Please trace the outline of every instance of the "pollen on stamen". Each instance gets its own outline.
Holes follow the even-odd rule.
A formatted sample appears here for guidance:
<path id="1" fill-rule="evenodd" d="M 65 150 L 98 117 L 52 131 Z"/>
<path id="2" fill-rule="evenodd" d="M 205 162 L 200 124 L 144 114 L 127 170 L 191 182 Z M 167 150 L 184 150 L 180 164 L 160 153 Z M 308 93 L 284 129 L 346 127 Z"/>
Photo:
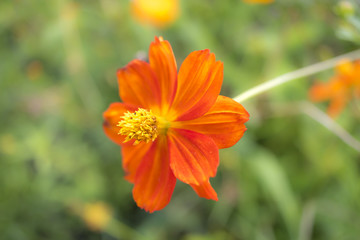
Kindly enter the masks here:
<path id="1" fill-rule="evenodd" d="M 138 144 L 143 141 L 147 143 L 156 139 L 158 135 L 158 124 L 156 116 L 150 111 L 140 108 L 134 112 L 126 112 L 122 118 L 123 120 L 119 122 L 117 126 L 121 127 L 118 134 L 126 136 L 124 142 L 127 142 L 134 139 L 134 145 Z"/>

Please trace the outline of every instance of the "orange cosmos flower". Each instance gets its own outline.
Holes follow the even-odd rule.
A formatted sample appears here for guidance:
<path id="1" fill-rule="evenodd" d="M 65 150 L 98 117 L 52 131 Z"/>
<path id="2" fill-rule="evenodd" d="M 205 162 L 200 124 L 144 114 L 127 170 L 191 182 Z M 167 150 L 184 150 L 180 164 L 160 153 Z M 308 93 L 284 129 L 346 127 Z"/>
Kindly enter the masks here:
<path id="1" fill-rule="evenodd" d="M 315 102 L 330 101 L 330 104 L 327 111 L 331 117 L 336 117 L 343 109 L 349 100 L 353 97 L 360 98 L 360 61 L 350 62 L 352 61 L 344 60 L 336 67 L 336 75 L 330 79 L 330 81 L 326 83 L 317 83 L 312 86 L 309 93 L 311 100 Z"/>
<path id="2" fill-rule="evenodd" d="M 171 24 L 178 18 L 179 12 L 179 0 L 131 0 L 131 8 L 133 15 L 139 22 L 152 25 L 156 27 L 165 27 Z"/>
<path id="3" fill-rule="evenodd" d="M 244 2 L 249 3 L 254 3 L 267 4 L 271 3 L 275 0 L 243 0 Z"/>
<path id="4" fill-rule="evenodd" d="M 246 129 L 244 123 L 249 120 L 249 115 L 242 105 L 227 97 L 219 96 L 223 77 L 223 63 L 215 60 L 215 55 L 206 50 L 192 52 L 184 61 L 178 73 L 175 59 L 169 42 L 164 40 L 160 37 L 151 43 L 149 50 L 149 63 L 137 59 L 132 61 L 125 67 L 118 71 L 119 93 L 123 103 L 112 103 L 108 109 L 103 113 L 104 121 L 103 128 L 108 137 L 116 143 L 122 146 L 123 164 L 127 180 L 134 184 L 133 196 L 138 206 L 150 212 L 164 208 L 170 201 L 177 179 L 190 185 L 200 197 L 217 200 L 217 194 L 210 185 L 209 178 L 215 176 L 219 162 L 218 149 L 232 146 L 242 137 Z"/>

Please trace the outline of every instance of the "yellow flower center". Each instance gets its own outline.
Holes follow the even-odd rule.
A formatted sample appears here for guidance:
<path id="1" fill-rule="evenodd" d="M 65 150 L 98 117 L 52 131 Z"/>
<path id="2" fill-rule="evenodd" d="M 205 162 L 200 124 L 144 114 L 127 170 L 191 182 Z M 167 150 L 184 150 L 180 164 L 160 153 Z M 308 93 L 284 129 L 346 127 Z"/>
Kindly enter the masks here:
<path id="1" fill-rule="evenodd" d="M 142 141 L 148 143 L 150 140 L 153 141 L 157 138 L 158 134 L 158 121 L 155 115 L 150 111 L 140 108 L 138 110 L 132 113 L 127 111 L 122 118 L 123 120 L 119 122 L 117 126 L 119 126 L 120 130 L 118 134 L 126 136 L 124 142 L 127 142 L 135 138 L 134 146 Z"/>

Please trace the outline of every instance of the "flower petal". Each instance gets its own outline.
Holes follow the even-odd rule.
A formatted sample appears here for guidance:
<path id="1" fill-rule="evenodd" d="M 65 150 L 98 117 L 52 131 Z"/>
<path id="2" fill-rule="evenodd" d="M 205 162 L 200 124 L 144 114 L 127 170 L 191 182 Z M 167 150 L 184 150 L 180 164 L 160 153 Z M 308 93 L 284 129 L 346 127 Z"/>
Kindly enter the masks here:
<path id="1" fill-rule="evenodd" d="M 344 108 L 347 102 L 348 102 L 348 98 L 346 94 L 339 94 L 333 98 L 332 99 L 327 110 L 327 112 L 332 118 L 336 118 L 341 112 Z"/>
<path id="2" fill-rule="evenodd" d="M 355 87 L 354 92 L 354 96 L 357 100 L 358 99 L 360 98 L 360 84 L 356 86 Z M 359 83 L 360 81 L 360 75 L 358 79 Z"/>
<path id="3" fill-rule="evenodd" d="M 341 74 L 347 76 L 352 76 L 354 72 L 354 67 L 353 62 L 352 62 L 348 59 L 342 59 L 335 68 L 338 74 Z"/>
<path id="4" fill-rule="evenodd" d="M 176 90 L 177 82 L 177 69 L 176 62 L 171 46 L 169 42 L 160 38 L 155 37 L 155 41 L 151 43 L 149 50 L 149 59 L 150 65 L 157 78 L 158 83 L 160 90 L 163 111 L 167 112 L 170 105 L 174 98 Z"/>
<path id="5" fill-rule="evenodd" d="M 215 55 L 208 50 L 194 51 L 185 59 L 180 69 L 178 77 L 178 86 L 176 95 L 172 107 L 172 111 L 170 115 L 172 119 L 176 119 L 179 121 L 194 119 L 201 116 L 207 112 L 215 102 L 220 92 L 223 78 L 223 64 L 219 61 L 215 61 Z"/>
<path id="6" fill-rule="evenodd" d="M 169 166 L 169 154 L 166 137 L 159 137 L 153 144 L 139 165 L 136 174 L 133 191 L 133 196 L 138 206 L 150 212 L 162 209 L 169 203 L 176 183 L 176 179 Z"/>
<path id="7" fill-rule="evenodd" d="M 143 61 L 135 59 L 129 63 L 125 68 L 119 69 L 117 73 L 119 88 L 119 92 L 120 96 L 124 103 L 140 106 L 144 108 L 149 109 L 160 104 L 160 91 L 157 79 L 154 73 L 149 64 Z"/>
<path id="8" fill-rule="evenodd" d="M 103 124 L 103 128 L 106 135 L 113 141 L 118 144 L 122 144 L 125 139 L 125 137 L 121 135 L 118 134 L 119 130 L 120 130 L 118 126 L 117 125 L 120 120 L 121 122 L 121 117 L 123 116 L 125 112 L 130 111 L 135 111 L 139 108 L 137 107 L 132 105 L 116 102 L 117 103 L 112 103 L 109 107 L 103 114 L 104 121 Z"/>
<path id="9" fill-rule="evenodd" d="M 243 135 L 246 130 L 244 123 L 248 121 L 249 117 L 248 113 L 242 105 L 230 98 L 219 95 L 216 102 L 209 111 L 199 118 L 187 121 L 179 122 L 174 122 L 175 128 L 179 128 L 191 130 L 212 137 L 212 138 L 220 149 L 230 147 L 234 145 Z"/>
<path id="10" fill-rule="evenodd" d="M 141 162 L 145 156 L 149 151 L 150 150 L 153 143 L 149 143 L 141 142 L 140 144 L 134 145 L 130 143 L 126 143 L 122 145 L 122 162 L 123 168 L 126 173 L 125 179 L 129 181 L 130 182 L 134 183 L 137 170 Z"/>
<path id="11" fill-rule="evenodd" d="M 171 129 L 168 134 L 169 138 L 170 166 L 176 178 L 188 184 L 200 185 L 204 182 L 208 181 L 209 177 L 215 177 L 219 161 L 219 157 L 218 148 L 212 138 L 202 134 L 188 130 L 178 129 Z"/>
<path id="12" fill-rule="evenodd" d="M 218 199 L 217 194 L 213 188 L 212 187 L 209 181 L 205 181 L 207 182 L 204 182 L 199 185 L 190 184 L 191 186 L 194 190 L 199 196 L 207 199 L 211 199 L 217 201 Z"/>
<path id="13" fill-rule="evenodd" d="M 323 83 L 317 83 L 311 87 L 309 93 L 310 100 L 315 102 L 327 100 L 330 98 L 331 94 L 330 90 L 327 84 Z"/>

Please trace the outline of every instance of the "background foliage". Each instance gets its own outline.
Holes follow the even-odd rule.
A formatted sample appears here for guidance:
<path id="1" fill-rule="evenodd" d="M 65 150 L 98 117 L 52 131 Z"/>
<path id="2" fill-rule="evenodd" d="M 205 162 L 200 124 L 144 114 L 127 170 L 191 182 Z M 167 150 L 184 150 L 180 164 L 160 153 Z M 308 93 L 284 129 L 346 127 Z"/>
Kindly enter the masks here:
<path id="1" fill-rule="evenodd" d="M 246 134 L 236 146 L 221 151 L 221 162 L 217 176 L 212 182 L 219 195 L 218 203 L 198 198 L 191 188 L 179 182 L 169 205 L 162 211 L 150 215 L 138 208 L 132 200 L 131 185 L 123 179 L 119 147 L 106 138 L 102 130 L 102 113 L 111 102 L 119 101 L 115 71 L 136 57 L 146 57 L 148 47 L 155 35 L 160 35 L 171 42 L 179 65 L 191 51 L 208 48 L 224 63 L 224 83 L 221 94 L 232 97 L 266 80 L 281 74 L 355 49 L 359 47 L 359 4 L 352 1 L 355 13 L 349 16 L 338 0 L 278 0 L 268 5 L 250 5 L 238 0 L 181 0 L 182 12 L 178 21 L 168 29 L 156 29 L 138 24 L 131 16 L 128 1 L 122 0 L 77 1 L 65 0 L 44 1 L 2 0 L 0 4 L 0 182 L 0 239 L 16 240 L 29 239 L 179 239 L 183 240 L 252 239 L 264 240 L 281 239 L 357 239 L 360 235 L 360 154 L 345 144 L 329 131 L 296 108 L 298 103 L 307 99 L 307 92 L 313 78 L 327 80 L 333 74 L 332 70 L 285 85 L 243 103 L 251 115 Z M 106 203 L 112 210 L 113 222 L 105 232 L 93 230 L 86 225 L 78 211 L 84 204 L 98 201 Z M 360 138 L 359 109 L 352 105 L 336 120 L 354 136 Z M 321 109 L 326 110 L 326 104 L 317 104 Z"/>

